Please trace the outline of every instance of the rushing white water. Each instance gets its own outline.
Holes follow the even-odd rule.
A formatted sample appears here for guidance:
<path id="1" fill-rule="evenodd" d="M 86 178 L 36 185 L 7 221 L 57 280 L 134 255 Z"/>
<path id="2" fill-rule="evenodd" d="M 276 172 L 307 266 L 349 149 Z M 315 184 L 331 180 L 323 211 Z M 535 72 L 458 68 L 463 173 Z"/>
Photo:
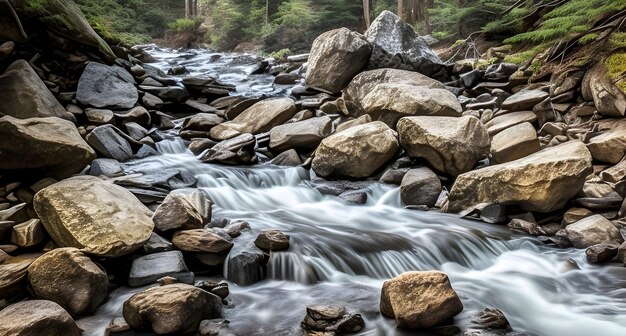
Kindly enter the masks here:
<path id="1" fill-rule="evenodd" d="M 605 336 L 626 335 L 626 269 L 621 266 L 590 266 L 585 259 L 583 250 L 550 248 L 536 243 L 534 239 L 519 236 L 502 227 L 461 219 L 453 215 L 402 209 L 398 191 L 394 186 L 375 184 L 368 189 L 368 203 L 362 206 L 350 205 L 319 193 L 309 181 L 309 172 L 301 168 L 284 168 L 267 165 L 251 167 L 231 167 L 200 163 L 179 140 L 159 142 L 158 147 L 162 155 L 128 163 L 125 168 L 130 172 L 144 172 L 153 169 L 173 168 L 189 172 L 198 179 L 197 187 L 206 191 L 214 202 L 214 214 L 225 218 L 247 220 L 254 230 L 279 229 L 292 236 L 289 251 L 271 253 L 268 269 L 269 279 L 251 286 L 241 287 L 231 284 L 231 293 L 224 314 L 237 335 L 298 335 L 307 304 L 339 304 L 363 315 L 367 327 L 358 335 L 420 335 L 395 328 L 393 321 L 382 317 L 378 314 L 379 293 L 383 281 L 406 271 L 419 270 L 442 270 L 448 274 L 465 307 L 452 325 L 423 334 L 455 335 L 469 327 L 474 314 L 486 307 L 497 307 L 503 311 L 515 331 L 533 335 Z M 110 318 L 121 315 L 122 302 L 132 293 L 139 290 L 121 288 L 112 293 L 111 298 L 93 317 L 80 321 L 88 335 L 101 335 Z"/>

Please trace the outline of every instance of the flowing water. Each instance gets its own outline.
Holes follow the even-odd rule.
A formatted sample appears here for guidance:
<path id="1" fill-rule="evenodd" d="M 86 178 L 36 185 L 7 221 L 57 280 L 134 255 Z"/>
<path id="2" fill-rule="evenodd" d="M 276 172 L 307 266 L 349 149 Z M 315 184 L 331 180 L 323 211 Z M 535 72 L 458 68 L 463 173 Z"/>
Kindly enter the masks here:
<path id="1" fill-rule="evenodd" d="M 339 304 L 363 315 L 367 327 L 357 335 L 421 335 L 395 328 L 393 320 L 381 317 L 378 309 L 380 289 L 384 281 L 406 271 L 423 270 L 440 270 L 447 273 L 465 308 L 452 324 L 422 334 L 427 335 L 456 335 L 471 327 L 474 315 L 486 307 L 497 307 L 503 311 L 515 331 L 533 335 L 603 336 L 626 335 L 626 268 L 620 265 L 593 266 L 586 263 L 584 250 L 551 248 L 540 244 L 534 239 L 515 234 L 504 227 L 466 220 L 454 215 L 403 209 L 397 187 L 373 183 L 368 189 L 368 203 L 360 206 L 344 203 L 332 196 L 321 195 L 313 186 L 309 171 L 299 168 L 286 168 L 263 164 L 251 167 L 231 167 L 202 163 L 186 149 L 181 139 L 173 138 L 157 144 L 161 155 L 127 163 L 125 167 L 128 172 L 145 172 L 171 168 L 185 171 L 197 177 L 197 187 L 206 191 L 215 204 L 213 210 L 214 216 L 248 221 L 254 230 L 279 229 L 292 237 L 289 251 L 271 253 L 268 268 L 268 279 L 251 286 L 239 287 L 230 283 L 231 293 L 223 313 L 236 335 L 298 335 L 306 306 L 313 304 Z M 119 288 L 94 316 L 79 322 L 88 335 L 103 335 L 105 327 L 112 318 L 121 315 L 123 301 L 142 288 Z"/>

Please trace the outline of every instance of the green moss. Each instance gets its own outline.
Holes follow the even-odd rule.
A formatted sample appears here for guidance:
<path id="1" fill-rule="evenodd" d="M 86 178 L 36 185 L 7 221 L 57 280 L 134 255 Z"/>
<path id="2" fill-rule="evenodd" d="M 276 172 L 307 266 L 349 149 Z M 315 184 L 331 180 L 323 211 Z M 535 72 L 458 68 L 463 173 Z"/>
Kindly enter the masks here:
<path id="1" fill-rule="evenodd" d="M 626 52 L 617 52 L 608 57 L 605 63 L 607 70 L 607 77 L 613 81 L 621 77 L 626 71 Z"/>
<path id="2" fill-rule="evenodd" d="M 595 33 L 591 33 L 583 36 L 579 39 L 579 43 L 583 45 L 585 45 L 595 41 L 599 36 L 599 34 Z"/>
<path id="3" fill-rule="evenodd" d="M 611 36 L 609 40 L 610 44 L 615 47 L 618 48 L 626 48 L 626 32 L 614 32 Z"/>
<path id="4" fill-rule="evenodd" d="M 269 56 L 277 60 L 285 58 L 291 54 L 291 50 L 286 48 L 280 50 L 272 52 Z"/>
<path id="5" fill-rule="evenodd" d="M 179 32 L 192 31 L 198 28 L 200 25 L 202 21 L 198 19 L 178 19 L 168 24 L 168 29 L 174 31 Z"/>
<path id="6" fill-rule="evenodd" d="M 547 46 L 542 44 L 534 47 L 528 50 L 506 56 L 504 60 L 505 62 L 517 64 L 521 64 L 531 59 L 544 50 Z"/>

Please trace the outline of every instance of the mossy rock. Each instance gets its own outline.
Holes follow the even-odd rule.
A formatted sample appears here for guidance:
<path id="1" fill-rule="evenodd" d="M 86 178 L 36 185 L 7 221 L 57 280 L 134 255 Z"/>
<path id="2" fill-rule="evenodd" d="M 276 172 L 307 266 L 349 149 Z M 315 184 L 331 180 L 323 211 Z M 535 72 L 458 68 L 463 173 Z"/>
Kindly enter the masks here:
<path id="1" fill-rule="evenodd" d="M 108 44 L 100 37 L 90 25 L 80 9 L 72 0 L 9 0 L 17 11 L 36 19 L 49 28 L 61 34 L 67 38 L 86 45 L 97 48 L 107 57 L 114 59 L 115 56 Z"/>
<path id="2" fill-rule="evenodd" d="M 607 70 L 607 75 L 608 79 L 612 82 L 626 94 L 626 52 L 615 52 L 610 56 L 606 59 L 605 63 Z"/>

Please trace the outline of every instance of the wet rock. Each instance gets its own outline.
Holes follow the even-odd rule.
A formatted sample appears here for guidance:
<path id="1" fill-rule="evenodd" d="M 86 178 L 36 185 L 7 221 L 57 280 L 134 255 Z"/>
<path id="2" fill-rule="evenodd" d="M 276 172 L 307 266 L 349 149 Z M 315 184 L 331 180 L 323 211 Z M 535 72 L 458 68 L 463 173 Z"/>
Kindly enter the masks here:
<path id="1" fill-rule="evenodd" d="M 603 243 L 594 245 L 588 247 L 585 252 L 588 262 L 594 264 L 601 264 L 610 261 L 617 256 L 618 252 L 618 245 L 614 244 L 608 244 Z"/>
<path id="2" fill-rule="evenodd" d="M 501 108 L 505 110 L 512 111 L 517 111 L 532 110 L 534 106 L 538 104 L 547 98 L 548 98 L 549 94 L 541 90 L 523 90 L 507 98 L 502 104 Z"/>
<path id="3" fill-rule="evenodd" d="M 28 270 L 28 279 L 33 293 L 36 298 L 53 301 L 59 304 L 71 314 L 77 316 L 92 312 L 103 302 L 107 295 L 107 286 L 108 282 L 106 273 L 76 248 L 58 248 L 46 253 L 31 264 Z"/>
<path id="4" fill-rule="evenodd" d="M 150 288 L 132 296 L 124 303 L 123 310 L 124 319 L 133 330 L 142 331 L 151 331 L 157 334 L 179 334 L 192 333 L 197 331 L 202 320 L 221 317 L 222 304 L 219 297 L 196 287 L 184 284 L 172 284 L 163 286 Z"/>
<path id="5" fill-rule="evenodd" d="M 148 240 L 143 246 L 143 251 L 149 254 L 168 251 L 172 250 L 172 245 L 169 241 L 153 232 Z"/>
<path id="6" fill-rule="evenodd" d="M 75 247 L 83 250 L 88 253 L 100 256 L 115 257 L 127 254 L 141 247 L 150 238 L 154 225 L 151 218 L 151 212 L 134 196 L 124 188 L 91 176 L 77 176 L 62 181 L 40 191 L 35 196 L 33 205 L 39 217 L 42 221 L 47 231 L 57 244 L 61 246 Z"/>
<path id="7" fill-rule="evenodd" d="M 176 65 L 169 69 L 167 72 L 168 75 L 182 75 L 188 72 L 186 67 L 182 65 Z"/>
<path id="8" fill-rule="evenodd" d="M 307 313 L 304 319 L 301 323 L 302 328 L 309 332 L 305 335 L 315 335 L 315 332 L 324 332 L 324 334 L 334 335 L 338 335 L 357 332 L 363 329 L 365 325 L 361 315 L 347 312 L 346 307 L 334 306 L 308 306 L 306 309 Z"/>
<path id="9" fill-rule="evenodd" d="M 186 100 L 189 96 L 188 91 L 184 87 L 176 86 L 168 86 L 164 87 L 160 86 L 152 86 L 140 85 L 139 89 L 156 96 L 164 100 L 174 100 L 178 102 L 182 102 Z"/>
<path id="10" fill-rule="evenodd" d="M 445 66 L 436 54 L 431 50 L 423 39 L 416 34 L 413 28 L 390 11 L 383 11 L 371 25 L 365 34 L 367 40 L 372 46 L 372 53 L 368 65 L 369 69 L 391 68 L 415 71 L 439 80 L 445 80 L 448 76 Z"/>
<path id="11" fill-rule="evenodd" d="M 269 145 L 272 150 L 278 152 L 282 152 L 291 148 L 306 150 L 310 150 L 316 148 L 322 140 L 330 135 L 332 130 L 332 120 L 326 116 L 324 117 L 319 117 L 277 126 L 271 129 L 270 134 L 270 141 Z"/>
<path id="12" fill-rule="evenodd" d="M 410 157 L 418 157 L 426 159 L 437 170 L 456 176 L 472 169 L 478 161 L 489 153 L 490 143 L 488 134 L 479 119 L 469 116 L 464 116 L 459 118 L 419 116 L 402 118 L 398 123 L 398 132 L 400 136 L 400 144 Z"/>
<path id="13" fill-rule="evenodd" d="M 31 247 L 39 244 L 43 242 L 46 238 L 46 233 L 44 228 L 39 219 L 33 219 L 13 226 L 13 230 L 11 236 L 11 243 L 17 246 L 22 248 Z"/>
<path id="14" fill-rule="evenodd" d="M 198 113 L 185 120 L 183 124 L 182 131 L 187 131 L 189 130 L 196 131 L 208 132 L 215 126 L 220 124 L 225 120 L 220 117 L 214 114 L 208 113 Z"/>
<path id="15" fill-rule="evenodd" d="M 501 223 L 505 222 L 507 218 L 506 213 L 506 207 L 502 205 L 498 204 L 491 204 L 484 207 L 480 212 L 480 219 L 484 222 L 494 224 Z"/>
<path id="16" fill-rule="evenodd" d="M 52 301 L 40 300 L 30 300 L 13 304 L 0 311 L 0 334 L 9 336 L 29 336 L 33 335 L 42 336 L 77 336 L 81 335 L 81 331 L 72 318 L 62 307 Z"/>
<path id="17" fill-rule="evenodd" d="M 261 232 L 257 237 L 255 241 L 255 245 L 260 248 L 264 250 L 275 251 L 281 251 L 289 249 L 289 241 L 290 237 L 282 232 L 278 230 L 267 230 Z"/>
<path id="18" fill-rule="evenodd" d="M 114 159 L 121 162 L 129 160 L 133 157 L 133 151 L 128 141 L 118 133 L 120 131 L 112 125 L 104 125 L 94 128 L 86 137 L 87 142 L 101 155 L 107 158 Z"/>
<path id="19" fill-rule="evenodd" d="M 477 314 L 476 319 L 471 322 L 476 323 L 481 329 L 490 330 L 510 330 L 511 327 L 507 319 L 502 311 L 496 308 L 485 308 L 481 313 Z"/>
<path id="20" fill-rule="evenodd" d="M 267 274 L 266 266 L 269 256 L 254 244 L 255 237 L 249 232 L 244 231 L 237 239 L 234 246 L 231 250 L 226 261 L 225 274 L 226 279 L 240 286 L 245 286 L 253 284 L 264 279 Z"/>
<path id="21" fill-rule="evenodd" d="M 294 101 L 289 98 L 277 98 L 271 99 L 263 100 L 251 106 L 231 121 L 223 123 L 212 128 L 210 134 L 212 139 L 220 140 L 224 140 L 232 138 L 243 133 L 257 134 L 269 131 L 274 127 L 282 124 L 289 120 L 297 112 Z"/>
<path id="22" fill-rule="evenodd" d="M 194 274 L 189 272 L 184 260 L 182 253 L 179 251 L 168 251 L 166 252 L 154 253 L 134 259 L 131 268 L 128 281 L 128 285 L 136 287 L 151 284 L 163 277 L 167 276 L 172 277 L 181 282 L 191 284 L 194 279 Z"/>
<path id="23" fill-rule="evenodd" d="M 275 165 L 282 166 L 298 166 L 304 163 L 303 162 L 295 149 L 291 149 L 283 152 L 278 155 L 272 159 L 270 163 Z"/>
<path id="24" fill-rule="evenodd" d="M 154 109 L 160 109 L 163 105 L 164 103 L 162 99 L 150 93 L 145 92 L 142 98 L 142 102 L 147 108 Z"/>
<path id="25" fill-rule="evenodd" d="M 422 168 L 411 169 L 403 176 L 400 189 L 400 196 L 403 204 L 407 206 L 416 205 L 425 205 L 432 208 L 435 204 L 442 190 L 441 182 L 435 173 L 431 170 L 425 167 L 420 167 Z"/>
<path id="26" fill-rule="evenodd" d="M 517 218 L 512 220 L 506 225 L 512 229 L 522 231 L 531 235 L 535 236 L 546 235 L 546 233 L 542 227 L 533 222 L 528 221 L 521 219 Z"/>
<path id="27" fill-rule="evenodd" d="M 612 222 L 600 215 L 595 215 L 579 220 L 579 221 L 569 225 L 565 228 L 568 238 L 576 248 L 586 248 L 590 246 L 603 243 L 612 244 L 619 244 L 624 241 L 618 229 Z"/>
<path id="28" fill-rule="evenodd" d="M 363 35 L 345 28 L 340 28 L 323 33 L 313 42 L 307 68 L 306 79 L 306 85 L 334 93 L 339 93 L 350 81 L 367 63 L 370 57 L 372 48 Z"/>
<path id="29" fill-rule="evenodd" d="M 219 163 L 233 165 L 245 165 L 255 163 L 258 159 L 255 152 L 256 140 L 252 134 L 244 133 L 233 138 L 222 141 L 212 147 L 203 155 L 201 159 L 203 162 L 214 163 Z"/>
<path id="30" fill-rule="evenodd" d="M 107 332 L 108 333 L 119 333 L 123 332 L 128 331 L 130 330 L 130 326 L 127 324 L 123 317 L 116 317 L 110 322 L 105 332 L 105 336 Z"/>
<path id="31" fill-rule="evenodd" d="M 135 87 L 135 82 L 131 74 L 123 68 L 115 66 L 109 66 L 99 63 L 93 62 L 89 62 L 83 72 L 79 80 L 76 94 L 76 98 L 81 104 L 91 106 L 98 108 L 125 109 L 130 109 L 135 105 L 138 99 L 138 93 Z"/>
<path id="32" fill-rule="evenodd" d="M 222 299 L 226 299 L 229 294 L 229 290 L 228 283 L 224 281 L 216 282 L 209 281 L 203 280 L 199 280 L 194 283 L 194 286 L 202 289 L 212 293 L 218 296 Z"/>
<path id="33" fill-rule="evenodd" d="M 382 166 L 394 156 L 399 147 L 395 132 L 382 122 L 377 121 L 347 129 L 324 139 L 316 150 L 312 163 L 312 169 L 321 177 L 344 177 L 361 178 L 369 176 Z"/>
<path id="34" fill-rule="evenodd" d="M 490 136 L 494 136 L 500 132 L 516 125 L 521 124 L 526 122 L 533 123 L 537 120 L 537 116 L 534 112 L 530 111 L 524 111 L 522 112 L 518 112 L 508 113 L 494 118 L 489 121 L 485 125 Z"/>
<path id="35" fill-rule="evenodd" d="M 160 231 L 165 231 L 177 229 L 195 229 L 202 228 L 205 224 L 210 223 L 212 203 L 203 192 L 198 191 L 194 191 L 190 193 L 184 192 L 175 192 L 170 193 L 164 200 L 162 204 L 156 209 L 152 218 L 156 229 Z"/>
<path id="36" fill-rule="evenodd" d="M 530 123 L 526 122 L 502 131 L 494 136 L 491 142 L 491 153 L 494 159 L 495 163 L 502 163 L 516 160 L 524 157 L 539 151 L 541 148 L 535 128 Z"/>
<path id="37" fill-rule="evenodd" d="M 10 65 L 0 77 L 0 93 L 4 98 L 0 107 L 0 115 L 8 115 L 20 119 L 50 117 L 57 117 L 73 121 L 75 120 L 74 116 L 65 110 L 52 94 L 41 80 L 37 74 L 25 60 L 17 60 Z"/>
<path id="38" fill-rule="evenodd" d="M 521 159 L 468 172 L 461 175 L 456 179 L 449 196 L 449 211 L 456 212 L 471 208 L 483 203 L 490 204 L 516 204 L 526 211 L 549 212 L 562 208 L 569 199 L 573 197 L 582 189 L 587 175 L 592 172 L 591 165 L 591 156 L 589 152 L 581 142 L 571 141 L 564 144 L 545 149 Z"/>
<path id="39" fill-rule="evenodd" d="M 441 324 L 461 312 L 463 308 L 461 301 L 451 285 L 446 274 L 436 271 L 427 272 L 406 272 L 390 280 L 384 282 L 381 292 L 380 310 L 383 315 L 394 318 L 398 327 L 411 329 L 424 328 L 430 328 Z"/>
<path id="40" fill-rule="evenodd" d="M 95 153 L 81 137 L 73 123 L 56 117 L 19 119 L 10 116 L 0 117 L 0 170 L 19 170 L 24 173 L 29 172 L 43 173 L 58 178 L 65 178 L 79 172 L 95 158 Z"/>
<path id="41" fill-rule="evenodd" d="M 179 249 L 183 251 L 192 252 L 223 253 L 229 250 L 233 245 L 230 241 L 224 238 L 220 235 L 207 229 L 196 229 L 192 230 L 177 231 L 172 238 L 172 243 Z"/>
<path id="42" fill-rule="evenodd" d="M 92 161 L 90 169 L 89 174 L 93 176 L 102 176 L 113 177 L 117 176 L 122 175 L 122 168 L 120 163 L 114 159 L 100 158 Z"/>
<path id="43" fill-rule="evenodd" d="M 341 107 L 342 111 L 350 116 L 356 117 L 366 114 L 370 115 L 372 119 L 382 121 L 394 129 L 398 119 L 407 116 L 425 115 L 436 116 L 461 116 L 462 108 L 456 97 L 446 89 L 442 83 L 417 73 L 403 70 L 384 69 L 363 72 L 356 76 L 344 91 L 342 96 L 345 106 Z"/>
<path id="44" fill-rule="evenodd" d="M 624 145 L 626 142 L 626 119 L 607 119 L 607 120 L 599 122 L 599 129 L 601 132 L 598 136 L 592 137 L 587 146 L 595 161 L 607 162 L 612 164 L 616 164 L 623 158 L 626 153 L 626 148 Z"/>
<path id="45" fill-rule="evenodd" d="M 406 168 L 394 169 L 395 168 L 390 168 L 384 172 L 381 176 L 379 180 L 380 182 L 384 183 L 400 185 L 404 176 L 408 171 L 410 169 Z"/>

